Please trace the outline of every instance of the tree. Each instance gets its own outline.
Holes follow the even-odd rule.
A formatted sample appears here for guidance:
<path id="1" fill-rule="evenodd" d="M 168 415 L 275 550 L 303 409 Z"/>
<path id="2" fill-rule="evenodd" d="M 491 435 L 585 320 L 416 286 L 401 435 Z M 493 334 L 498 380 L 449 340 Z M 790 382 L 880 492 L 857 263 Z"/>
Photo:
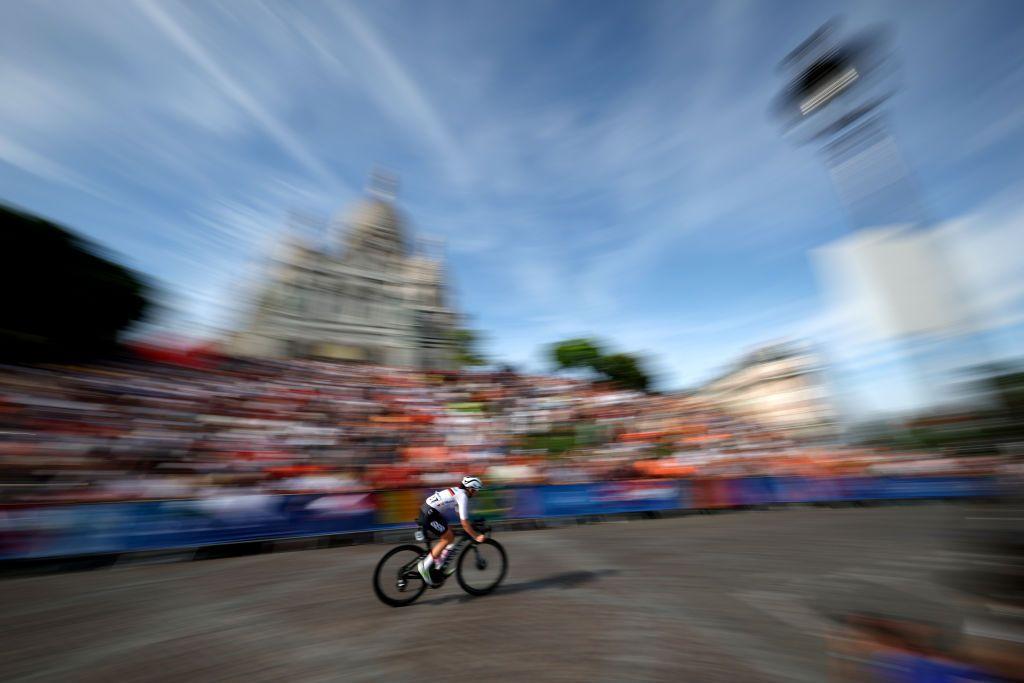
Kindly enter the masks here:
<path id="1" fill-rule="evenodd" d="M 625 353 L 617 353 L 600 357 L 593 367 L 611 382 L 622 388 L 640 391 L 647 391 L 650 383 L 649 377 L 643 369 L 639 360 L 636 356 Z"/>
<path id="2" fill-rule="evenodd" d="M 554 344 L 550 348 L 550 355 L 556 366 L 561 369 L 572 369 L 593 368 L 603 355 L 601 348 L 597 342 L 590 339 L 579 338 L 567 340 Z"/>
<path id="3" fill-rule="evenodd" d="M 453 340 L 455 344 L 455 361 L 459 367 L 479 366 L 486 365 L 488 361 L 479 351 L 480 335 L 476 330 L 459 328 L 453 331 Z"/>
<path id="4" fill-rule="evenodd" d="M 981 384 L 990 396 L 998 403 L 1001 408 L 1013 416 L 1019 416 L 1024 415 L 1024 369 L 1008 364 L 997 364 L 985 368 L 982 373 Z"/>
<path id="5" fill-rule="evenodd" d="M 16 361 L 68 360 L 107 353 L 115 347 L 119 333 L 132 323 L 141 319 L 147 310 L 149 289 L 134 273 L 98 254 L 96 248 L 58 225 L 7 207 L 0 206 L 0 291 L 4 292 L 0 322 L 0 359 Z"/>
<path id="6" fill-rule="evenodd" d="M 577 338 L 563 341 L 552 345 L 548 350 L 556 367 L 563 369 L 589 369 L 601 378 L 623 388 L 644 391 L 648 391 L 650 379 L 637 356 L 625 353 L 605 354 L 601 344 L 594 340 L 585 338 Z"/>

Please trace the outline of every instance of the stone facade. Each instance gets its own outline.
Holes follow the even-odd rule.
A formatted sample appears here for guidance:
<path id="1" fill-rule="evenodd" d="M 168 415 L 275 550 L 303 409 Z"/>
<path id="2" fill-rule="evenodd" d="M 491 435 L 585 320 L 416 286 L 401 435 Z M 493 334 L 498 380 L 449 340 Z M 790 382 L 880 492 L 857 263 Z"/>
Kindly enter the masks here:
<path id="1" fill-rule="evenodd" d="M 744 357 L 726 372 L 702 388 L 698 395 L 727 413 L 792 435 L 815 438 L 830 437 L 836 433 L 835 417 L 822 375 L 820 362 L 811 352 L 786 345 L 765 346 Z"/>
<path id="2" fill-rule="evenodd" d="M 434 370 L 453 369 L 455 355 L 451 336 L 458 319 L 447 301 L 443 262 L 437 257 L 414 253 L 402 218 L 389 195 L 377 191 L 356 205 L 344 221 L 347 241 L 340 255 L 290 242 L 283 247 L 259 296 L 249 324 L 232 339 L 230 347 L 236 354 L 267 358 L 313 358 L 357 361 Z"/>

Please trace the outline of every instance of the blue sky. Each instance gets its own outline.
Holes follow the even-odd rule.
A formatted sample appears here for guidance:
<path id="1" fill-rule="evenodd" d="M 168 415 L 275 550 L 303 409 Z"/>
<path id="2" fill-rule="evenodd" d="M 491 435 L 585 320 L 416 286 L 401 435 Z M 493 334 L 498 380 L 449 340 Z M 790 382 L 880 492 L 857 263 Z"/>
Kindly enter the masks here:
<path id="1" fill-rule="evenodd" d="M 539 368 L 541 345 L 570 335 L 597 334 L 625 350 L 649 351 L 665 386 L 691 386 L 757 343 L 795 336 L 827 340 L 835 314 L 824 302 L 809 253 L 849 230 L 825 171 L 814 151 L 787 143 L 766 110 L 781 81 L 774 66 L 785 53 L 829 17 L 841 12 L 852 30 L 880 20 L 894 27 L 903 89 L 890 105 L 893 129 L 934 218 L 966 244 L 963 267 L 997 299 L 994 316 L 1012 328 L 1022 304 L 1019 246 L 1024 240 L 1024 3 L 1016 2 L 533 2 L 173 2 L 161 0 L 0 3 L 0 198 L 76 228 L 154 279 L 168 294 L 172 325 L 194 335 L 231 322 L 241 288 L 287 228 L 290 210 L 332 216 L 361 196 L 369 170 L 381 163 L 401 176 L 400 202 L 418 233 L 445 238 L 457 304 L 487 336 L 491 355 Z"/>

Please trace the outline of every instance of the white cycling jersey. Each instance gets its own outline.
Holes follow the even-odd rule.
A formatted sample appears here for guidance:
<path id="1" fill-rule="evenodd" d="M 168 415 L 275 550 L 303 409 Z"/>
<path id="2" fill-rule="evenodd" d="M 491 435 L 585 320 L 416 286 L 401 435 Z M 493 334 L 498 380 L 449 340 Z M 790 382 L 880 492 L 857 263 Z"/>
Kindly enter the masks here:
<path id="1" fill-rule="evenodd" d="M 467 520 L 468 504 L 468 495 L 464 489 L 458 487 L 454 488 L 449 488 L 436 491 L 426 499 L 426 503 L 436 510 L 443 512 L 457 507 L 459 518 L 461 520 Z"/>

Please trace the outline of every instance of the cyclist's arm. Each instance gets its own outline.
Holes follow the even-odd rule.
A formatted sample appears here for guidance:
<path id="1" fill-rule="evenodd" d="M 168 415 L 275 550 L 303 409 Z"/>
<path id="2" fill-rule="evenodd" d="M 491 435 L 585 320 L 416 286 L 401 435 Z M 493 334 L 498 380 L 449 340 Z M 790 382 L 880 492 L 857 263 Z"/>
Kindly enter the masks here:
<path id="1" fill-rule="evenodd" d="M 462 526 L 468 536 L 476 541 L 481 543 L 485 540 L 485 536 L 477 533 L 468 520 L 462 517 L 461 522 Z"/>
<path id="2" fill-rule="evenodd" d="M 482 534 L 478 534 L 467 519 L 468 501 L 464 495 L 457 498 L 458 509 L 461 525 L 468 536 L 478 542 L 482 542 L 486 539 Z"/>

